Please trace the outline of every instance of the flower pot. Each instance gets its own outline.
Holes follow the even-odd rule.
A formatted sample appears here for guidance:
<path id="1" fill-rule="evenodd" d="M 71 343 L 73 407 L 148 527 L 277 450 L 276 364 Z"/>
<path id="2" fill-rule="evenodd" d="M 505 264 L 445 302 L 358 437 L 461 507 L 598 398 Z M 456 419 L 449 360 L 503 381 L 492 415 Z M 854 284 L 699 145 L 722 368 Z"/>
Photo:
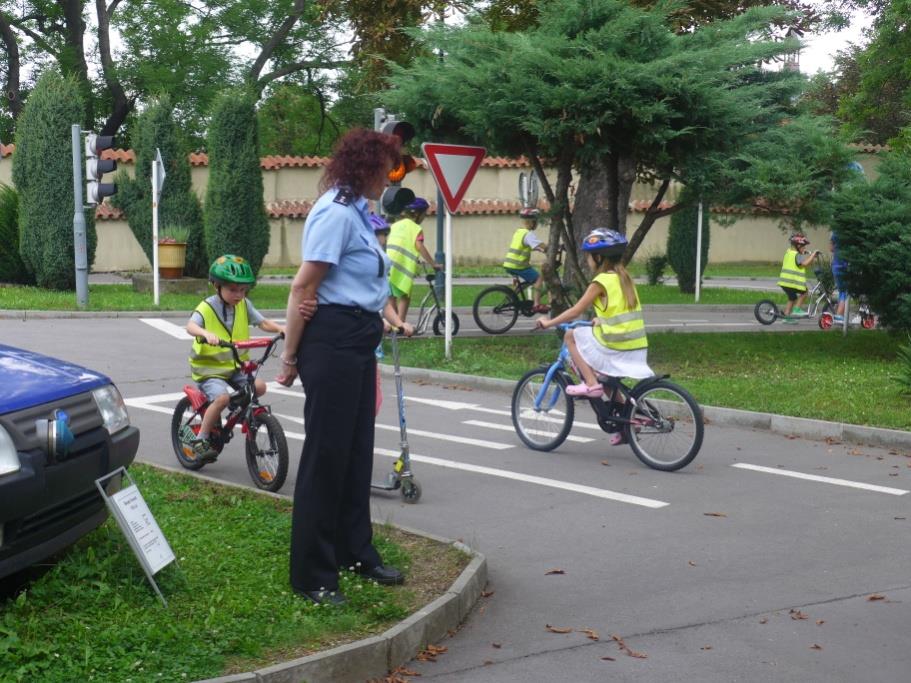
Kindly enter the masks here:
<path id="1" fill-rule="evenodd" d="M 168 279 L 179 279 L 182 275 L 185 264 L 186 252 L 186 243 L 159 243 L 158 250 L 159 274 L 161 278 Z"/>

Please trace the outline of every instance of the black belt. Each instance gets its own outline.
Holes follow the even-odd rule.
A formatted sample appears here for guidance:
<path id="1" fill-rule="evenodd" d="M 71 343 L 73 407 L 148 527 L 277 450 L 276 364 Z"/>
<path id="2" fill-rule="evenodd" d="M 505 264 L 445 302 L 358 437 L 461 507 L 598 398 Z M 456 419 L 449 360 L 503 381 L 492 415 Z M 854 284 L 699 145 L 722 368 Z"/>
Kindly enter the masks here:
<path id="1" fill-rule="evenodd" d="M 360 315 L 377 316 L 381 315 L 375 311 L 369 311 L 358 306 L 354 306 L 339 304 L 334 304 L 330 303 L 328 304 L 318 304 L 318 309 L 323 308 L 327 308 Z"/>

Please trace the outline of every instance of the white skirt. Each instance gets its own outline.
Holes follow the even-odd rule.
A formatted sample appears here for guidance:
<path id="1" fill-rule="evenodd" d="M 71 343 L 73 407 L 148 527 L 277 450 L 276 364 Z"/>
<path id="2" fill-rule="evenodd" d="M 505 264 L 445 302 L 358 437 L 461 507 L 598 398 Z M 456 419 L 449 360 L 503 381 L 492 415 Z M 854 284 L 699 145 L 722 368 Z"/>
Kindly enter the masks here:
<path id="1" fill-rule="evenodd" d="M 595 338 L 592 327 L 580 327 L 573 330 L 574 337 L 580 355 L 592 368 L 596 373 L 611 377 L 639 379 L 650 377 L 655 374 L 647 364 L 647 348 L 630 350 L 618 350 L 607 347 L 602 344 Z"/>

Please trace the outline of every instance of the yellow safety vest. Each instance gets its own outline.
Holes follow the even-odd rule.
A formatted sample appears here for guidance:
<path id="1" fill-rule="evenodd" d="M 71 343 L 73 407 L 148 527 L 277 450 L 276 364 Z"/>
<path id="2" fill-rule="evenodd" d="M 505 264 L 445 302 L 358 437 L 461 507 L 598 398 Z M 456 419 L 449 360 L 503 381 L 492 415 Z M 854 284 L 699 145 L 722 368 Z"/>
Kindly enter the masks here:
<path id="1" fill-rule="evenodd" d="M 530 267 L 531 248 L 525 244 L 524 239 L 529 230 L 523 227 L 516 230 L 514 234 L 508 251 L 502 264 L 504 268 L 516 270 L 523 270 Z"/>
<path id="2" fill-rule="evenodd" d="M 807 285 L 806 267 L 798 265 L 796 259 L 799 252 L 793 248 L 787 250 L 784 256 L 778 283 L 779 286 L 786 287 L 800 291 L 807 291 Z"/>
<path id="3" fill-rule="evenodd" d="M 420 262 L 420 255 L 415 245 L 418 237 L 422 230 L 419 224 L 410 219 L 406 218 L 398 221 L 392 225 L 387 241 L 386 250 L 391 262 L 389 282 L 407 295 L 411 292 L 414 277 Z"/>
<path id="4" fill-rule="evenodd" d="M 612 272 L 596 274 L 594 281 L 603 287 L 607 295 L 607 307 L 603 306 L 603 298 L 599 296 L 595 299 L 594 306 L 595 315 L 593 332 L 596 339 L 606 347 L 617 350 L 630 350 L 647 348 L 648 344 L 646 334 L 644 320 L 638 296 L 635 308 L 629 309 L 617 274 Z"/>
<path id="5" fill-rule="evenodd" d="M 229 378 L 236 370 L 232 349 L 201 343 L 194 338 L 189 361 L 193 380 L 199 382 L 212 377 Z M 249 339 L 249 325 L 246 301 L 242 301 L 235 308 L 235 314 L 232 331 L 227 329 L 210 304 L 203 300 L 194 310 L 202 315 L 205 329 L 214 333 L 223 341 L 241 341 Z M 239 352 L 241 361 L 249 360 L 249 352 Z"/>

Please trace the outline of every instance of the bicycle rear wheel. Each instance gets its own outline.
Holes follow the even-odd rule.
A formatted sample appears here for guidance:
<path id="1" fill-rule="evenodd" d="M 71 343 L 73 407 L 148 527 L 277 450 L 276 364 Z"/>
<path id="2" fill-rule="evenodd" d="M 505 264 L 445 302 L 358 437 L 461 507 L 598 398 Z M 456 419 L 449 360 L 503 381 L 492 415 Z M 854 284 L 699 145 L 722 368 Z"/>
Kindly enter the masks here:
<path id="1" fill-rule="evenodd" d="M 517 319 L 519 311 L 519 302 L 514 290 L 500 284 L 483 290 L 476 298 L 473 305 L 473 318 L 480 329 L 490 334 L 503 334 L 513 327 Z"/>
<path id="2" fill-rule="evenodd" d="M 185 396 L 178 401 L 173 414 L 171 424 L 171 438 L 172 446 L 178 461 L 184 468 L 191 470 L 199 470 L 207 463 L 195 454 L 190 443 L 197 435 L 202 422 L 202 411 L 197 411 L 193 409 L 189 398 Z"/>
<path id="3" fill-rule="evenodd" d="M 771 325 L 779 316 L 779 311 L 777 305 L 771 300 L 766 299 L 758 302 L 754 308 L 754 315 L 758 322 L 764 325 Z"/>
<path id="4" fill-rule="evenodd" d="M 535 400 L 544 383 L 547 369 L 538 368 L 528 372 L 520 379 L 515 388 L 512 400 L 512 420 L 516 433 L 527 446 L 535 450 L 548 451 L 555 449 L 566 439 L 572 426 L 574 415 L 574 402 L 565 392 L 567 383 L 563 375 L 559 373 L 555 374 L 540 405 L 540 409 L 535 409 Z"/>
<path id="5" fill-rule="evenodd" d="M 689 464 L 697 455 L 701 447 L 704 434 L 704 426 L 701 408 L 687 391 L 671 382 L 663 380 L 649 383 L 642 387 L 634 387 L 630 395 L 635 404 L 631 401 L 627 411 L 631 424 L 625 425 L 624 433 L 635 455 L 648 466 L 663 471 L 675 471 Z"/>
<path id="6" fill-rule="evenodd" d="M 272 414 L 264 413 L 251 418 L 249 425 L 249 432 L 245 441 L 247 466 L 252 479 L 258 488 L 273 492 L 278 491 L 283 485 L 287 476 L 289 460 L 287 441 L 279 421 Z"/>

